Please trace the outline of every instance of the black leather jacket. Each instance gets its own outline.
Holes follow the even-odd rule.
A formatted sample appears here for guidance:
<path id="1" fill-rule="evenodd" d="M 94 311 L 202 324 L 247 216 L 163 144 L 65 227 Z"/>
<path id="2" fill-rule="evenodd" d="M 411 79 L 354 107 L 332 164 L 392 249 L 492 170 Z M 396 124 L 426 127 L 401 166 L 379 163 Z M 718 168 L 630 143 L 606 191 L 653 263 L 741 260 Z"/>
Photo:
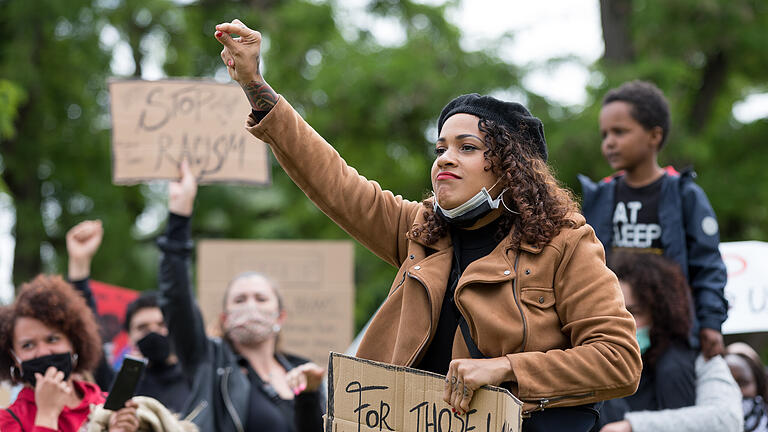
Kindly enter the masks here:
<path id="1" fill-rule="evenodd" d="M 206 335 L 204 321 L 193 294 L 190 279 L 190 255 L 193 249 L 189 226 L 190 218 L 170 214 L 166 232 L 157 241 L 161 254 L 159 274 L 159 303 L 164 315 L 171 339 L 183 370 L 190 383 L 190 394 L 183 411 L 183 416 L 194 414 L 193 422 L 203 431 L 242 432 L 246 430 L 251 385 L 247 376 L 238 364 L 238 356 L 225 341 L 219 338 L 210 338 Z M 315 430 L 314 425 L 322 425 L 320 408 L 321 402 L 317 395 L 299 396 L 296 400 L 295 411 L 297 430 L 301 432 Z M 284 356 L 294 366 L 306 362 L 296 357 Z M 314 421 L 307 421 L 309 416 L 318 418 Z"/>

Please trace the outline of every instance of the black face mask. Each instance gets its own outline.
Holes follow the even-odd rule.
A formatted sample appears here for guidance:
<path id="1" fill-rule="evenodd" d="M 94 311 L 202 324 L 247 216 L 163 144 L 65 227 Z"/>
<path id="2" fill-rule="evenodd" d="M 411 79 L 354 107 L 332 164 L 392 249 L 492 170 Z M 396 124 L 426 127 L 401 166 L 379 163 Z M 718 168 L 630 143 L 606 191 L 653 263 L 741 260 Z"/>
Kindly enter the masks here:
<path id="1" fill-rule="evenodd" d="M 35 373 L 45 374 L 46 370 L 50 367 L 54 367 L 58 370 L 64 373 L 64 380 L 68 380 L 73 368 L 73 357 L 71 353 L 67 352 L 66 353 L 54 354 L 39 357 L 21 362 L 20 366 L 23 380 L 29 383 L 34 387 L 36 386 L 36 380 Z"/>
<path id="2" fill-rule="evenodd" d="M 168 337 L 154 332 L 150 332 L 137 342 L 137 346 L 142 354 L 147 358 L 150 364 L 157 365 L 164 364 L 170 353 L 170 343 Z"/>

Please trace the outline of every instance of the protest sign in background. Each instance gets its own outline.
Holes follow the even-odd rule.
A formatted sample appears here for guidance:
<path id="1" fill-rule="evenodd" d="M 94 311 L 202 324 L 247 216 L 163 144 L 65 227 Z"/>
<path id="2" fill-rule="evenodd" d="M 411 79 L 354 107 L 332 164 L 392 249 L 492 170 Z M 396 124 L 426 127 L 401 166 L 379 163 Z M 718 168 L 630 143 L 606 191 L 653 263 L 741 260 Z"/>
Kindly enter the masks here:
<path id="1" fill-rule="evenodd" d="M 199 183 L 228 182 L 266 184 L 270 181 L 268 159 L 266 145 L 245 130 L 245 121 L 251 109 L 241 88 L 234 84 L 223 84 L 200 80 L 167 80 L 163 81 L 117 80 L 109 83 L 111 101 L 113 182 L 119 184 L 131 184 L 154 179 L 175 179 L 179 177 L 179 162 L 186 157 Z"/>
<path id="2" fill-rule="evenodd" d="M 730 334 L 760 332 L 768 331 L 768 243 L 755 241 L 745 241 L 743 242 L 729 242 L 720 244 L 720 250 L 728 271 L 728 279 L 725 292 L 729 304 L 728 319 L 723 323 L 722 330 L 723 334 Z"/>
<path id="3" fill-rule="evenodd" d="M 123 358 L 129 348 L 128 334 L 124 329 L 125 313 L 127 305 L 139 297 L 140 292 L 98 281 L 91 280 L 90 285 L 97 308 L 100 331 L 106 350 L 107 359 L 114 367 L 119 368 Z"/>
<path id="4" fill-rule="evenodd" d="M 353 331 L 354 281 L 353 243 L 349 241 L 300 241 L 204 240 L 197 243 L 198 298 L 208 329 L 215 328 L 219 321 L 226 286 L 233 277 L 245 271 L 261 272 L 276 281 L 283 296 L 288 317 L 280 333 L 280 344 L 284 351 L 304 356 L 323 366 L 328 360 L 329 351 L 344 351 L 352 340 Z"/>
<path id="5" fill-rule="evenodd" d="M 508 391 L 497 387 L 485 386 L 475 392 L 468 412 L 463 414 L 453 413 L 450 406 L 442 400 L 446 377 L 434 373 L 345 356 L 333 352 L 329 358 L 328 375 L 328 404 L 325 420 L 325 431 L 332 432 L 387 431 L 400 432 L 468 431 L 485 432 L 516 432 L 522 429 L 522 403 Z"/>

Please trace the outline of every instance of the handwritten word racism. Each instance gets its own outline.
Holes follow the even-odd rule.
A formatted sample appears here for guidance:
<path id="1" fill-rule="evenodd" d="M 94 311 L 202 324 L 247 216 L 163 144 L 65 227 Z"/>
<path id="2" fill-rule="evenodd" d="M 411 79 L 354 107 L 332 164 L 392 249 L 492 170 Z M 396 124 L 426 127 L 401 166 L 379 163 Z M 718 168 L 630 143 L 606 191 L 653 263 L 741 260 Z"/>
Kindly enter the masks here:
<path id="1" fill-rule="evenodd" d="M 250 110 L 241 90 L 235 86 L 199 81 L 121 81 L 110 83 L 113 130 L 113 176 L 116 183 L 126 183 L 159 178 L 177 178 L 180 161 L 186 159 L 201 182 L 231 181 L 264 183 L 269 181 L 266 147 L 245 130 L 245 119 Z"/>

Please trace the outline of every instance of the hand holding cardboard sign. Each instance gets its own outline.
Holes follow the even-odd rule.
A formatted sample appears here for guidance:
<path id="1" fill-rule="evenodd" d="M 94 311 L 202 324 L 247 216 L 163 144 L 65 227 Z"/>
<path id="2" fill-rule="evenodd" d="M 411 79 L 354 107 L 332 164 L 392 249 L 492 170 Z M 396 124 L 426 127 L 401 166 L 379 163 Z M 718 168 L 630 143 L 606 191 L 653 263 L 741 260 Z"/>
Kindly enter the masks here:
<path id="1" fill-rule="evenodd" d="M 503 382 L 510 380 L 513 376 L 510 364 L 506 357 L 486 359 L 458 359 L 451 361 L 445 382 L 443 400 L 461 413 L 468 411 L 474 392 L 484 385 L 492 385 L 497 386 Z"/>
<path id="2" fill-rule="evenodd" d="M 185 158 L 181 164 L 181 178 L 179 182 L 171 182 L 169 185 L 169 211 L 180 216 L 191 216 L 193 211 L 195 197 L 197 190 L 197 181 L 189 166 L 188 162 Z"/>

